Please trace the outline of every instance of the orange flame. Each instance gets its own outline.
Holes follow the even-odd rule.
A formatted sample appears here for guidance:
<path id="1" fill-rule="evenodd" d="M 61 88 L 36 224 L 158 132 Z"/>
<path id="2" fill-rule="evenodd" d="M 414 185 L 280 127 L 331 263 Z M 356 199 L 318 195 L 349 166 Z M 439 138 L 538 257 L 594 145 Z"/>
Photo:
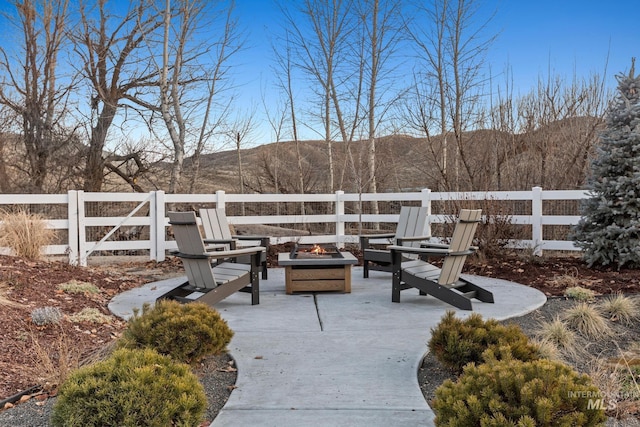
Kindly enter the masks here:
<path id="1" fill-rule="evenodd" d="M 312 248 L 308 251 L 311 253 L 316 254 L 325 254 L 326 252 L 326 250 L 317 244 L 314 244 Z"/>

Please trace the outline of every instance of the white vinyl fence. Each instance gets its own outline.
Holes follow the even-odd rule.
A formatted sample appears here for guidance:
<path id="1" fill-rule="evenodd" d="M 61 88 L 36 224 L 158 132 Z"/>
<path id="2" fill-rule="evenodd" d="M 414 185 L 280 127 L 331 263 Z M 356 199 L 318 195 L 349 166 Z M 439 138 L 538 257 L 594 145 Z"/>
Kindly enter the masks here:
<path id="1" fill-rule="evenodd" d="M 261 225 L 263 230 L 277 230 L 271 235 L 271 243 L 294 241 L 302 243 L 334 243 L 340 246 L 358 242 L 357 234 L 362 231 L 394 230 L 401 205 L 418 205 L 430 207 L 430 227 L 438 238 L 438 225 L 454 221 L 459 206 L 482 206 L 485 220 L 513 224 L 521 229 L 520 237 L 509 243 L 515 247 L 528 248 L 540 256 L 543 250 L 579 250 L 567 238 L 570 227 L 579 221 L 579 202 L 589 196 L 586 191 L 544 191 L 538 186 L 529 191 L 472 192 L 454 193 L 423 191 L 402 193 L 350 194 L 338 191 L 333 194 L 227 194 L 222 191 L 212 194 L 165 194 L 162 190 L 146 193 L 93 193 L 74 191 L 58 195 L 0 195 L 0 209 L 8 212 L 22 210 L 39 214 L 47 219 L 49 227 L 56 230 L 57 243 L 44 248 L 47 255 L 67 255 L 70 263 L 86 266 L 88 257 L 98 255 L 111 255 L 148 254 L 150 260 L 163 261 L 167 250 L 176 248 L 175 242 L 169 236 L 167 212 L 173 210 L 195 210 L 216 207 L 225 208 L 231 224 L 239 228 Z M 0 248 L 0 253 L 9 254 L 9 248 Z"/>

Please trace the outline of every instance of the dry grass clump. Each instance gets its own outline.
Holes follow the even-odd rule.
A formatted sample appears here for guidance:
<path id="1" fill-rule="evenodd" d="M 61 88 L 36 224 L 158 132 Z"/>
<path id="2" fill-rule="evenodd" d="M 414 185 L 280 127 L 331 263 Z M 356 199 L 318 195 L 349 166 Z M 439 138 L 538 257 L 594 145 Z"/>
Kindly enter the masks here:
<path id="1" fill-rule="evenodd" d="M 580 285 L 580 281 L 578 278 L 578 274 L 577 270 L 574 272 L 569 272 L 555 277 L 546 283 L 550 285 L 559 288 L 566 288 L 577 287 Z"/>
<path id="2" fill-rule="evenodd" d="M 640 309 L 636 301 L 619 293 L 603 299 L 600 303 L 599 307 L 603 314 L 609 317 L 610 321 L 619 321 L 624 324 L 630 324 L 640 316 Z"/>
<path id="3" fill-rule="evenodd" d="M 33 260 L 41 258 L 42 248 L 52 243 L 55 235 L 54 230 L 47 228 L 46 222 L 42 216 L 35 214 L 31 214 L 24 211 L 14 213 L 0 212 L 0 246 L 8 247 L 18 256 Z"/>
<path id="4" fill-rule="evenodd" d="M 594 359 L 589 365 L 588 374 L 601 392 L 608 406 L 607 414 L 623 421 L 631 414 L 640 414 L 640 348 L 637 343 L 627 350 L 618 349 L 618 355 L 607 359 L 599 358 Z"/>
<path id="5" fill-rule="evenodd" d="M 559 348 L 554 342 L 537 338 L 529 340 L 531 344 L 536 347 L 537 350 L 540 357 L 541 358 L 552 360 L 562 360 L 562 356 Z"/>
<path id="6" fill-rule="evenodd" d="M 542 342 L 547 342 L 552 344 L 558 348 L 561 352 L 570 356 L 575 356 L 578 352 L 577 340 L 574 332 L 558 317 L 557 317 L 550 321 L 545 321 L 540 323 L 539 330 L 536 337 Z"/>
<path id="7" fill-rule="evenodd" d="M 568 309 L 564 314 L 564 318 L 568 325 L 590 339 L 596 339 L 605 336 L 609 336 L 611 333 L 611 329 L 603 315 L 596 306 L 583 302 Z"/>

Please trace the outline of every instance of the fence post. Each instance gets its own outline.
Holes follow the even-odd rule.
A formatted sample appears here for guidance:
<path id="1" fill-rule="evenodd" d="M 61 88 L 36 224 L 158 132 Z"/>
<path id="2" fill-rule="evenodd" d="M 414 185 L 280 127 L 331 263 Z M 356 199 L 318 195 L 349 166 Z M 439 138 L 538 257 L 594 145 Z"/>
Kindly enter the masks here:
<path id="1" fill-rule="evenodd" d="M 152 235 L 152 248 L 155 248 L 155 261 L 160 262 L 165 260 L 165 255 L 166 243 L 165 238 L 166 234 L 165 225 L 165 191 L 159 190 L 154 192 L 155 196 L 153 199 L 154 203 L 150 212 L 151 229 L 150 231 Z"/>
<path id="2" fill-rule="evenodd" d="M 87 259 L 86 252 L 87 254 L 86 231 L 85 209 L 84 190 L 77 190 L 77 201 L 78 223 L 78 253 L 79 265 L 85 267 L 87 266 Z"/>
<path id="3" fill-rule="evenodd" d="M 149 206 L 149 251 L 150 261 L 156 261 L 157 259 L 158 246 L 157 245 L 157 231 L 155 226 L 156 222 L 156 195 L 155 191 L 150 191 L 148 200 Z"/>
<path id="4" fill-rule="evenodd" d="M 216 192 L 216 208 L 223 209 L 225 209 L 225 191 L 223 190 L 219 190 L 217 191 Z"/>
<path id="5" fill-rule="evenodd" d="M 542 217 L 543 213 L 542 198 L 542 187 L 532 187 L 532 215 L 531 219 L 532 231 L 533 254 L 537 256 L 542 256 L 543 252 L 542 248 L 543 244 L 543 232 Z"/>
<path id="6" fill-rule="evenodd" d="M 339 190 L 335 192 L 336 197 L 335 206 L 336 223 L 335 226 L 336 240 L 336 244 L 338 248 L 344 248 L 345 224 L 343 220 L 343 216 L 345 212 L 345 205 L 343 199 L 344 191 Z"/>
<path id="7" fill-rule="evenodd" d="M 427 188 L 421 190 L 421 206 L 427 208 L 427 219 L 425 228 L 424 232 L 426 236 L 431 236 L 431 221 L 432 223 L 431 217 L 432 213 L 431 196 L 431 190 Z"/>
<path id="8" fill-rule="evenodd" d="M 79 240 L 78 233 L 79 229 L 78 216 L 78 198 L 77 191 L 73 190 L 69 190 L 68 193 L 68 234 L 68 248 L 69 264 L 74 265 L 79 265 Z"/>

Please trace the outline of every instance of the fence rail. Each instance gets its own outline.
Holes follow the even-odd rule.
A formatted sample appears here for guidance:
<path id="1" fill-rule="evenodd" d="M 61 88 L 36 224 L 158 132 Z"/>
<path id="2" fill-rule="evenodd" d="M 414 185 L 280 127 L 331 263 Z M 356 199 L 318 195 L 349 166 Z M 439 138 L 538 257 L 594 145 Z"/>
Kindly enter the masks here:
<path id="1" fill-rule="evenodd" d="M 117 254 L 135 251 L 148 253 L 151 260 L 163 261 L 167 251 L 176 248 L 175 242 L 169 237 L 167 212 L 171 210 L 196 210 L 203 207 L 225 207 L 230 224 L 238 226 L 258 225 L 276 227 L 282 231 L 270 238 L 273 244 L 294 240 L 303 243 L 334 243 L 340 246 L 358 241 L 357 232 L 371 227 L 393 230 L 398 219 L 400 206 L 404 204 L 427 206 L 430 215 L 429 228 L 436 230 L 438 226 L 452 221 L 460 205 L 474 206 L 480 203 L 492 205 L 490 209 L 485 209 L 485 221 L 500 218 L 523 229 L 525 237 L 511 242 L 514 246 L 531 249 L 540 256 L 543 250 L 579 251 L 567 237 L 569 228 L 579 221 L 578 203 L 589 196 L 586 191 L 561 190 L 545 191 L 536 186 L 530 191 L 469 192 L 431 192 L 428 188 L 419 192 L 351 194 L 338 191 L 333 194 L 228 194 L 220 190 L 214 194 L 165 194 L 162 190 L 146 193 L 94 193 L 74 191 L 59 195 L 0 195 L 0 209 L 6 211 L 25 210 L 38 213 L 46 218 L 49 227 L 56 230 L 58 241 L 44 249 L 47 255 L 67 255 L 70 263 L 86 266 L 89 257 L 96 254 Z M 0 248 L 0 253 L 9 254 L 9 248 Z M 374 201 L 378 212 L 374 213 Z"/>

